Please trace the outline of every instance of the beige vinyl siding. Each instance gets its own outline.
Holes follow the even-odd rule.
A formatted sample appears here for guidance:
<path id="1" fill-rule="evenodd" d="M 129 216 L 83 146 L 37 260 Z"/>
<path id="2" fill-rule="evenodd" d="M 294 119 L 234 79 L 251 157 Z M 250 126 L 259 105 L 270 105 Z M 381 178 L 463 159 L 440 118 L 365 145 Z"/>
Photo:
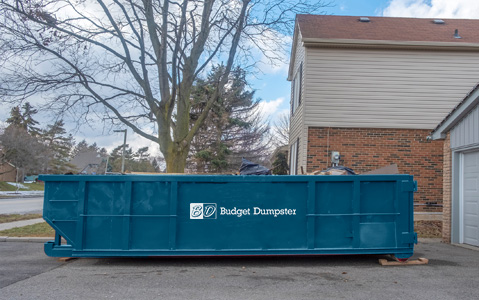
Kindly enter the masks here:
<path id="1" fill-rule="evenodd" d="M 479 53 L 471 52 L 452 52 L 408 50 L 350 49 L 333 49 L 308 47 L 304 71 L 303 103 L 308 107 L 304 110 L 304 126 L 333 127 L 433 129 L 470 90 L 479 80 Z"/>
<path id="2" fill-rule="evenodd" d="M 301 62 L 303 62 L 303 73 L 301 91 L 301 104 L 297 108 L 290 120 L 290 125 L 289 148 L 296 141 L 298 137 L 300 141 L 299 145 L 298 158 L 298 162 L 297 166 L 298 174 L 301 174 L 301 165 L 306 172 L 306 161 L 307 133 L 307 129 L 304 128 L 304 119 L 305 87 L 305 77 L 304 75 L 307 68 L 306 64 L 304 63 L 305 53 L 305 49 L 302 45 L 301 40 L 301 36 L 302 35 L 298 34 L 295 57 L 294 59 L 293 78 L 295 77 L 300 67 Z M 290 113 L 291 111 L 291 102 L 293 98 L 293 88 L 291 88 L 290 105 Z M 292 86 L 292 80 L 291 83 Z"/>

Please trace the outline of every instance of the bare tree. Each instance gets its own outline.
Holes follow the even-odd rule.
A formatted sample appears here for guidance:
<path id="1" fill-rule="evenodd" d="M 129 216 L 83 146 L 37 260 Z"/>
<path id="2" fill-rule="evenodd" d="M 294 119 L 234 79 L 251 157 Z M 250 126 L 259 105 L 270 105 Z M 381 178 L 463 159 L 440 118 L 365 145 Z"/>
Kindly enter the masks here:
<path id="1" fill-rule="evenodd" d="M 0 95 L 15 101 L 22 101 L 41 93 L 47 109 L 61 113 L 69 113 L 78 117 L 78 122 L 88 122 L 93 118 L 100 118 L 114 125 L 122 123 L 143 137 L 158 143 L 166 161 L 168 172 L 183 172 L 192 140 L 225 87 L 230 72 L 236 63 L 248 64 L 253 49 L 258 49 L 273 62 L 278 49 L 289 47 L 285 34 L 291 32 L 295 13 L 316 13 L 325 6 L 322 1 L 292 0 L 184 0 L 180 1 L 156 0 L 0 0 L 0 42 L 2 74 L 0 80 Z M 222 63 L 225 67 L 224 75 L 216 82 L 217 88 L 209 95 L 203 113 L 191 124 L 190 115 L 192 86 L 196 79 L 207 72 L 212 63 Z"/>
<path id="2" fill-rule="evenodd" d="M 0 137 L 1 152 L 0 150 L 0 162 L 8 162 L 14 165 L 17 169 L 17 175 L 19 170 L 26 174 L 38 172 L 40 170 L 44 169 L 44 158 L 49 156 L 48 149 L 34 137 L 31 136 L 25 129 L 14 126 L 8 126 Z"/>
<path id="3" fill-rule="evenodd" d="M 290 120 L 290 115 L 287 113 L 280 115 L 274 125 L 274 143 L 276 147 L 280 147 L 289 144 L 289 140 Z"/>

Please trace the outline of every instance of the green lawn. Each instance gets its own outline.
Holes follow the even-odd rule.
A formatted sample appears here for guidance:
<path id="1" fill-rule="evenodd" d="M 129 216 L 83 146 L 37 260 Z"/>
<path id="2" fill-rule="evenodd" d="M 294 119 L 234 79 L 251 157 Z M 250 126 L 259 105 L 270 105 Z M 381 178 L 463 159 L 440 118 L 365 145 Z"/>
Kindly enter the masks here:
<path id="1" fill-rule="evenodd" d="M 42 215 L 40 214 L 0 214 L 0 224 L 3 223 L 7 223 L 16 221 L 27 220 L 33 219 L 42 218 Z"/>
<path id="2" fill-rule="evenodd" d="M 31 183 L 21 183 L 21 185 L 25 186 L 25 188 L 21 188 L 18 190 L 23 191 L 43 191 L 44 189 L 44 184 L 42 183 L 35 182 Z M 17 190 L 16 186 L 15 186 L 3 181 L 0 181 L 0 191 L 15 191 Z"/>
<path id="3" fill-rule="evenodd" d="M 6 230 L 0 231 L 0 236 L 17 237 L 54 237 L 55 231 L 45 222 L 32 225 L 21 227 L 14 228 Z"/>

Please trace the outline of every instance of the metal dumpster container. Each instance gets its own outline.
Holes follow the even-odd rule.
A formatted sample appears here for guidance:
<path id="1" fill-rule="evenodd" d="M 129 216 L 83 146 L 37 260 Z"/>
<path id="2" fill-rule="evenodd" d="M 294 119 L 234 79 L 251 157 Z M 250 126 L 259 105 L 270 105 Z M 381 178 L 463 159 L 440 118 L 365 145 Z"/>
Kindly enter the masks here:
<path id="1" fill-rule="evenodd" d="M 55 240 L 45 243 L 45 253 L 50 256 L 59 257 L 171 256 L 194 255 L 274 255 L 327 254 L 392 254 L 401 259 L 411 257 L 417 237 L 413 230 L 413 193 L 416 189 L 416 183 L 411 175 L 306 176 L 224 176 L 160 175 L 110 175 L 104 176 L 70 175 L 44 175 L 39 178 L 45 182 L 45 192 L 43 217 L 56 231 Z M 66 240 L 66 244 L 61 244 L 61 236 Z"/>

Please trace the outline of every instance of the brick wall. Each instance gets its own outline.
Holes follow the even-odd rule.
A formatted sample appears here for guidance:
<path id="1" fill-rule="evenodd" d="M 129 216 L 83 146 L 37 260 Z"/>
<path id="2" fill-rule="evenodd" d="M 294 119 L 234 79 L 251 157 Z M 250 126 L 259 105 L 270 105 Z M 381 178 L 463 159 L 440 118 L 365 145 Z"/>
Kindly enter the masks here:
<path id="1" fill-rule="evenodd" d="M 0 181 L 16 182 L 16 176 L 17 175 L 15 167 L 12 167 L 10 164 L 6 163 L 2 163 L 4 164 L 0 164 Z M 19 178 L 19 180 L 22 179 L 24 178 Z"/>
<path id="2" fill-rule="evenodd" d="M 430 212 L 441 212 L 443 199 L 442 189 L 443 179 L 443 141 L 427 141 L 426 137 L 430 134 L 430 130 L 410 129 L 379 129 L 357 128 L 326 128 L 310 127 L 308 131 L 308 137 L 307 172 L 327 168 L 331 151 L 339 151 L 341 155 L 341 160 L 340 164 L 351 168 L 358 174 L 396 163 L 401 174 L 412 174 L 418 182 L 418 191 L 415 195 L 415 211 Z"/>
<path id="3" fill-rule="evenodd" d="M 452 188 L 452 181 L 451 177 L 452 173 L 452 152 L 450 148 L 450 133 L 448 133 L 446 138 L 444 142 L 443 151 L 444 158 L 443 167 L 443 220 L 442 225 L 443 227 L 442 232 L 442 236 L 443 242 L 447 243 L 451 243 L 451 213 L 452 201 L 451 196 Z"/>

